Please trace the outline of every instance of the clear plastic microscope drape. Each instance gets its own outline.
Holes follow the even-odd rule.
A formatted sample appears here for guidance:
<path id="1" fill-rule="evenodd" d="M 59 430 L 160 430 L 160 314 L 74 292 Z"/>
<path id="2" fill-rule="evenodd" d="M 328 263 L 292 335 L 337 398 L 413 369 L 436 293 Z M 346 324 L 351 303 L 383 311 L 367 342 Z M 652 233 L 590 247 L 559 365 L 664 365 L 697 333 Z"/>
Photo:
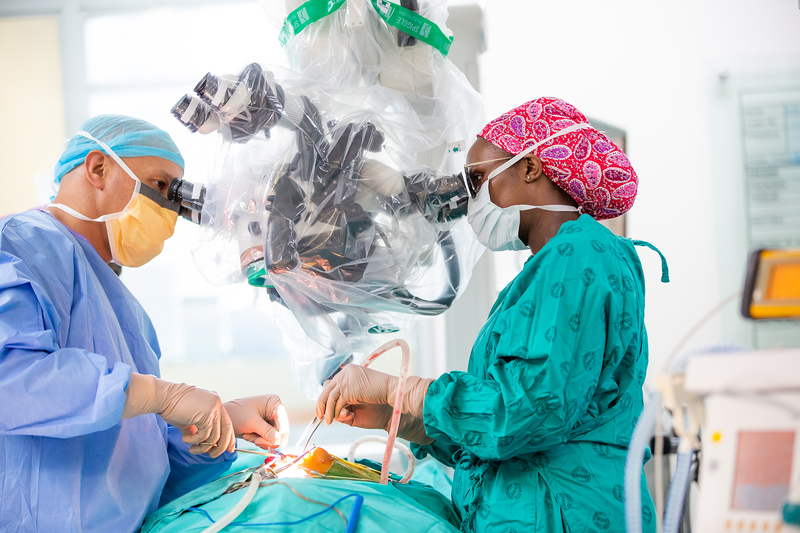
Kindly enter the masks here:
<path id="1" fill-rule="evenodd" d="M 315 396 L 321 383 L 352 355 L 374 350 L 381 332 L 397 331 L 413 316 L 431 316 L 445 312 L 466 286 L 473 267 L 482 250 L 465 218 L 468 192 L 460 173 L 464 149 L 483 124 L 482 100 L 445 54 L 450 42 L 444 29 L 446 2 L 389 4 L 388 16 L 384 0 L 312 1 L 301 4 L 292 1 L 264 0 L 264 8 L 281 27 L 289 69 L 252 63 L 233 75 L 207 74 L 171 111 L 191 131 L 220 134 L 220 161 L 205 189 L 176 180 L 169 194 L 184 204 L 186 217 L 202 223 L 202 238 L 194 259 L 204 276 L 215 284 L 245 281 L 268 294 L 292 357 L 295 384 L 308 396 Z M 411 35 L 391 26 L 423 21 L 407 28 Z"/>

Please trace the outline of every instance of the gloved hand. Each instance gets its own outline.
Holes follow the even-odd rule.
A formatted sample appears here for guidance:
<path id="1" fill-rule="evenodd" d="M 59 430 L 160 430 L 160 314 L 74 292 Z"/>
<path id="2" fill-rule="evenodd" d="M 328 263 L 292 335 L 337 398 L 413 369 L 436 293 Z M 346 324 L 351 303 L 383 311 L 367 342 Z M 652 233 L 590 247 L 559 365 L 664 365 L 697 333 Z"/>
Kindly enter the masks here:
<path id="1" fill-rule="evenodd" d="M 264 395 L 248 397 L 224 403 L 233 425 L 236 436 L 244 439 L 263 449 L 273 449 L 287 444 L 289 435 L 289 422 L 287 414 L 278 395 Z"/>
<path id="2" fill-rule="evenodd" d="M 398 432 L 398 436 L 411 442 L 423 445 L 431 444 L 435 439 L 428 436 L 425 430 L 423 419 L 407 414 L 403 414 L 402 413 Z"/>
<path id="3" fill-rule="evenodd" d="M 352 426 L 369 429 L 382 429 L 388 432 L 390 428 L 393 409 L 391 405 L 359 404 L 354 404 L 343 409 L 336 421 Z M 422 419 L 408 414 L 401 414 L 398 432 L 398 437 L 420 444 L 429 444 L 435 440 L 427 436 Z"/>
<path id="4" fill-rule="evenodd" d="M 226 451 L 232 452 L 235 447 L 235 437 L 232 424 L 220 399 L 215 393 L 184 384 L 173 383 L 161 380 L 151 375 L 132 373 L 130 382 L 126 392 L 127 396 L 122 418 L 131 418 L 142 414 L 153 413 L 158 414 L 165 422 L 178 428 L 183 435 L 182 441 L 191 445 L 189 451 L 193 454 L 207 453 L 212 457 L 216 457 Z"/>
<path id="5" fill-rule="evenodd" d="M 323 419 L 328 425 L 338 418 L 342 410 L 346 406 L 358 404 L 389 405 L 388 395 L 394 390 L 399 378 L 358 365 L 348 364 L 336 376 L 324 383 L 322 392 L 318 398 L 316 408 L 316 414 L 319 419 Z"/>
<path id="6" fill-rule="evenodd" d="M 318 398 L 316 408 L 317 418 L 324 419 L 327 425 L 339 418 L 342 409 L 346 406 L 353 406 L 357 404 L 393 405 L 399 378 L 358 365 L 349 364 L 345 366 L 334 378 L 324 383 L 322 392 Z M 411 376 L 406 379 L 406 385 L 401 408 L 401 412 L 421 418 L 424 400 L 428 387 L 433 380 Z"/>

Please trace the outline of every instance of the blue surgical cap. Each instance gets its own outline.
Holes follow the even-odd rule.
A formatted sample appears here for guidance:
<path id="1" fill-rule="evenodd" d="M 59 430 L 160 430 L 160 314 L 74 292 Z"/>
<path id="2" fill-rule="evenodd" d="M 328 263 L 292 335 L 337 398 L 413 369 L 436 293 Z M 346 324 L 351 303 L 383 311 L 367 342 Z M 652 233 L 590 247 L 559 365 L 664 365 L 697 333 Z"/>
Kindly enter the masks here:
<path id="1" fill-rule="evenodd" d="M 120 158 L 151 156 L 159 157 L 174 162 L 184 169 L 184 160 L 178 148 L 168 133 L 150 123 L 140 119 L 122 115 L 101 115 L 84 121 L 80 129 L 107 144 Z M 77 134 L 68 142 L 55 167 L 55 182 L 59 184 L 64 175 L 83 163 L 89 152 L 103 149 L 94 141 Z"/>

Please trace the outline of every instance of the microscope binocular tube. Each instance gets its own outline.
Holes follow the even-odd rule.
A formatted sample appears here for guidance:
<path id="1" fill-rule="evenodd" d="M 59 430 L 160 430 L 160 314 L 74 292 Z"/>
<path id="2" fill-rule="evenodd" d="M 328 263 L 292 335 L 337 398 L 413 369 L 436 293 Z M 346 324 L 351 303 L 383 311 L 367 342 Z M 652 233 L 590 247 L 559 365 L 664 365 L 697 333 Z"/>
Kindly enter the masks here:
<path id="1" fill-rule="evenodd" d="M 167 200 L 180 204 L 179 215 L 185 219 L 197 224 L 201 224 L 201 218 L 202 210 L 206 197 L 206 190 L 204 186 L 190 182 L 180 178 L 174 178 L 169 186 L 167 194 Z"/>

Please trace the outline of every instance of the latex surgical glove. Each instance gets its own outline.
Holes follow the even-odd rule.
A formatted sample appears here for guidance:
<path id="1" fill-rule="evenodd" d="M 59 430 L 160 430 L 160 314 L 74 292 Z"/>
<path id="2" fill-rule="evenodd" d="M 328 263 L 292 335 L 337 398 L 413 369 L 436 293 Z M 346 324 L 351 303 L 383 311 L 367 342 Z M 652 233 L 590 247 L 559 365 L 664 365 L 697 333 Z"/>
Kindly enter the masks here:
<path id="1" fill-rule="evenodd" d="M 393 409 L 389 404 L 351 404 L 343 409 L 336 421 L 353 427 L 368 429 L 382 429 L 388 431 L 390 426 Z"/>
<path id="2" fill-rule="evenodd" d="M 393 407 L 389 405 L 361 404 L 354 404 L 343 409 L 337 421 L 351 426 L 369 429 L 382 429 L 388 432 L 390 429 Z M 408 414 L 401 414 L 398 432 L 398 437 L 423 445 L 431 443 L 435 440 L 427 436 L 422 419 Z"/>
<path id="3" fill-rule="evenodd" d="M 343 408 L 350 405 L 362 404 L 385 405 L 393 405 L 400 378 L 358 365 L 351 364 L 344 367 L 333 379 L 326 381 L 323 385 L 323 390 L 317 400 L 316 411 L 317 417 L 325 420 L 326 424 L 338 419 Z M 430 384 L 433 380 L 411 376 L 406 379 L 406 385 L 402 401 L 401 412 L 421 418 L 423 409 L 424 399 Z"/>
<path id="4" fill-rule="evenodd" d="M 411 442 L 423 445 L 431 444 L 435 439 L 428 436 L 425 430 L 423 419 L 407 414 L 402 414 L 401 417 L 398 433 L 398 437 L 402 438 Z"/>
<path id="5" fill-rule="evenodd" d="M 263 449 L 273 449 L 287 444 L 289 435 L 289 422 L 287 413 L 278 396 L 269 394 L 243 398 L 224 403 L 225 408 L 230 416 L 236 436 L 244 439 Z"/>
<path id="6" fill-rule="evenodd" d="M 231 421 L 220 399 L 216 393 L 185 384 L 171 383 L 149 375 L 132 373 L 130 382 L 126 391 L 127 397 L 122 418 L 131 418 L 142 414 L 153 413 L 158 414 L 165 422 L 178 428 L 183 436 L 182 441 L 191 445 L 189 451 L 193 454 L 207 453 L 212 457 L 216 457 L 226 451 L 232 452 L 235 447 L 235 436 Z"/>
<path id="7" fill-rule="evenodd" d="M 420 419 L 423 417 L 424 401 L 430 385 L 434 380 L 423 378 L 416 376 L 408 376 L 406 380 L 402 401 L 401 412 Z M 396 389 L 394 389 L 390 397 L 390 404 L 394 404 Z"/>
<path id="8" fill-rule="evenodd" d="M 316 414 L 319 419 L 323 419 L 328 425 L 338 418 L 343 408 L 349 405 L 361 404 L 382 405 L 389 405 L 389 395 L 395 388 L 399 378 L 358 365 L 348 364 L 336 376 L 324 383 L 322 392 L 318 398 L 316 406 Z"/>

